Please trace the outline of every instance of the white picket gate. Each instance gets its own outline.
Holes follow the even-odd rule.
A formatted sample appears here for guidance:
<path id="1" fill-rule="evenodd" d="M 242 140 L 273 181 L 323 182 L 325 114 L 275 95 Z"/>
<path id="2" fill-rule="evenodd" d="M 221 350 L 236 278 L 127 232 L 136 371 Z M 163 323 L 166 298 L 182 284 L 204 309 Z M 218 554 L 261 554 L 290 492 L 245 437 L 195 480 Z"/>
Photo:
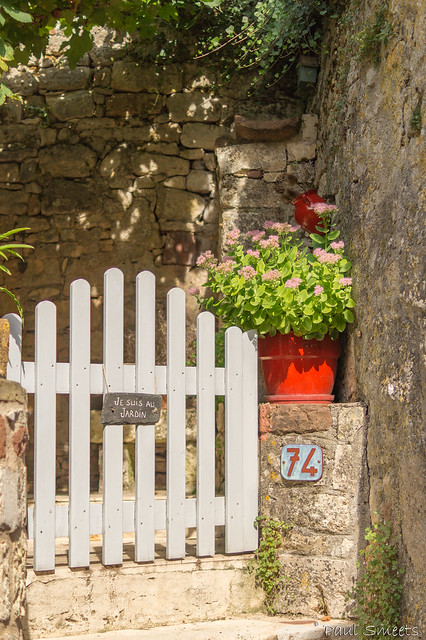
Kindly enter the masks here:
<path id="1" fill-rule="evenodd" d="M 258 512 L 257 393 L 257 338 L 255 332 L 242 333 L 236 326 L 228 329 L 225 336 L 225 368 L 215 367 L 215 324 L 213 315 L 204 311 L 197 318 L 197 367 L 185 367 L 185 292 L 175 287 L 167 295 L 167 366 L 155 366 L 155 278 L 151 272 L 141 272 L 136 278 L 136 343 L 135 364 L 123 364 L 124 320 L 124 276 L 118 268 L 111 268 L 104 275 L 103 364 L 90 363 L 90 284 L 82 279 L 72 282 L 70 292 L 70 363 L 56 362 L 56 306 L 50 301 L 39 302 L 35 312 L 35 362 L 21 362 L 21 320 L 15 313 L 6 316 L 11 326 L 8 379 L 20 382 L 27 392 L 35 394 L 34 419 L 34 508 L 28 508 L 28 534 L 34 541 L 34 570 L 50 571 L 55 569 L 55 537 L 69 537 L 69 567 L 88 567 L 90 535 L 102 534 L 102 561 L 104 565 L 120 565 L 123 558 L 123 532 L 135 532 L 135 562 L 153 562 L 155 530 L 166 530 L 166 558 L 173 559 L 185 557 L 185 531 L 187 527 L 197 527 L 197 556 L 212 556 L 215 552 L 215 525 L 225 525 L 225 553 L 236 553 L 254 550 L 259 542 L 253 524 Z M 155 425 L 137 425 L 135 447 L 135 500 L 123 500 L 123 426 L 105 426 L 103 434 L 103 503 L 90 502 L 90 395 L 107 391 L 167 394 L 167 490 L 165 499 L 155 499 Z M 56 504 L 55 478 L 56 468 L 56 394 L 69 394 L 69 504 Z M 196 497 L 185 497 L 185 422 L 186 394 L 197 398 L 197 478 Z M 225 496 L 215 496 L 215 398 L 218 394 L 225 397 Z"/>

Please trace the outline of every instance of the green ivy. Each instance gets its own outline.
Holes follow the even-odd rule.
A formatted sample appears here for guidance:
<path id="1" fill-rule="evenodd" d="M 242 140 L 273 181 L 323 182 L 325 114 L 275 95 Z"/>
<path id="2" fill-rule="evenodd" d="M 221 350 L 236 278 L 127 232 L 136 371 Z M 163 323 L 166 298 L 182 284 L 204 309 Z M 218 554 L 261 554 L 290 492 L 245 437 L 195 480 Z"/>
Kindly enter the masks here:
<path id="1" fill-rule="evenodd" d="M 371 635 L 366 627 L 391 629 L 400 624 L 400 604 L 402 592 L 401 578 L 404 571 L 399 564 L 397 546 L 392 542 L 391 526 L 389 522 L 383 521 L 366 528 L 365 538 L 368 543 L 366 548 L 361 553 L 361 560 L 358 564 L 361 572 L 354 588 L 347 596 L 347 600 L 355 600 L 352 612 L 359 626 L 358 637 L 365 638 Z"/>
<path id="2" fill-rule="evenodd" d="M 265 605 L 267 610 L 270 615 L 277 614 L 276 599 L 283 590 L 285 582 L 285 578 L 282 574 L 282 567 L 278 555 L 283 539 L 283 533 L 291 529 L 293 525 L 280 520 L 265 516 L 258 516 L 255 521 L 254 525 L 259 531 L 259 546 L 255 554 L 254 560 L 251 561 L 249 568 L 255 575 L 256 584 L 262 588 L 265 594 Z"/>
<path id="3" fill-rule="evenodd" d="M 381 56 L 382 45 L 386 45 L 393 33 L 393 27 L 387 16 L 388 14 L 388 2 L 383 2 L 375 13 L 374 20 L 370 23 L 362 30 L 357 33 L 356 40 L 359 46 L 358 57 L 360 61 L 367 61 L 377 66 L 380 62 Z"/>

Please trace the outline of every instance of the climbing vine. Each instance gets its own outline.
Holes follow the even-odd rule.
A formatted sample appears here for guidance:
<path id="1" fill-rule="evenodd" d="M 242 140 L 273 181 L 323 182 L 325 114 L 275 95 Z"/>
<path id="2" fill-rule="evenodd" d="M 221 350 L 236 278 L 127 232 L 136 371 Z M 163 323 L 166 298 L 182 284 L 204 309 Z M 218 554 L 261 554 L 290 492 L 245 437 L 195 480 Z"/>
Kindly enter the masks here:
<path id="1" fill-rule="evenodd" d="M 269 614 L 273 615 L 277 613 L 276 602 L 277 598 L 284 588 L 285 578 L 282 573 L 282 567 L 278 555 L 283 539 L 283 534 L 292 528 L 292 524 L 288 524 L 283 521 L 264 516 L 258 516 L 255 521 L 255 526 L 259 531 L 259 546 L 255 554 L 254 560 L 250 563 L 250 569 L 255 575 L 256 583 L 264 590 L 265 596 L 265 605 Z"/>

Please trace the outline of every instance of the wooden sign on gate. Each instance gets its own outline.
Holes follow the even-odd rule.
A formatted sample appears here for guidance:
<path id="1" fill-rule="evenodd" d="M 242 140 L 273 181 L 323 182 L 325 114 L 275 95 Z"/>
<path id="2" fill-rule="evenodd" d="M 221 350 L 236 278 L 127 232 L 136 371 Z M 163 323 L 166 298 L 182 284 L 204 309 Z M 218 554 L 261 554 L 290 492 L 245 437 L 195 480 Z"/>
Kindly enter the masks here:
<path id="1" fill-rule="evenodd" d="M 157 394 L 131 393 L 109 393 L 105 394 L 103 404 L 101 416 L 101 422 L 105 425 L 140 424 L 153 424 L 159 421 L 161 412 L 162 400 L 162 396 Z"/>

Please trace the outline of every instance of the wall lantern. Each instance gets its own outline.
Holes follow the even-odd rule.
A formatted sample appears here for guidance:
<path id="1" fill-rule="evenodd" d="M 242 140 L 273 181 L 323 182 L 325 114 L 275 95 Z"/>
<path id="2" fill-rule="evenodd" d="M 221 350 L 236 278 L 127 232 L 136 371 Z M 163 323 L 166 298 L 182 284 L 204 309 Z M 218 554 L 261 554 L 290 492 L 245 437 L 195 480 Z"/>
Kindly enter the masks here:
<path id="1" fill-rule="evenodd" d="M 317 79 L 319 63 L 317 56 L 310 56 L 300 55 L 297 69 L 298 85 L 299 88 L 303 88 L 309 85 L 316 83 Z"/>

